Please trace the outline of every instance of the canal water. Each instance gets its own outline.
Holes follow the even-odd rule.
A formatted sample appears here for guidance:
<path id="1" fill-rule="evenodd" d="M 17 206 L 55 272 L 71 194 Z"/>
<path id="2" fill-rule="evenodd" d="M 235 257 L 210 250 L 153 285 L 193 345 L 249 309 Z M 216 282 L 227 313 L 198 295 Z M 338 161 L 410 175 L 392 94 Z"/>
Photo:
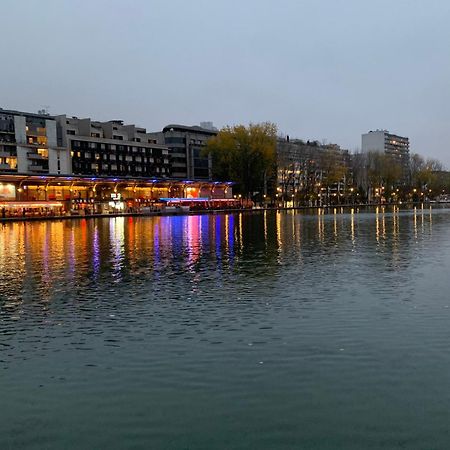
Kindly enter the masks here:
<path id="1" fill-rule="evenodd" d="M 412 210 L 396 209 L 294 212 L 135 218 L 116 218 L 0 224 L 0 449 L 447 449 L 450 445 L 450 210 L 419 208 Z"/>

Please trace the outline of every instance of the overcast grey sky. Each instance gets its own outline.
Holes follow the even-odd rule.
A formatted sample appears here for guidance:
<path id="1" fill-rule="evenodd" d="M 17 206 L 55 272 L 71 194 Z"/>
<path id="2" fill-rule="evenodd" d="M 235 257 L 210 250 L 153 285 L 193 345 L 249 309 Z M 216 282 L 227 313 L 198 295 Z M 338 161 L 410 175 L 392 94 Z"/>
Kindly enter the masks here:
<path id="1" fill-rule="evenodd" d="M 169 123 L 196 124 L 203 120 L 211 120 L 219 127 L 229 124 L 269 121 L 277 123 L 280 132 L 295 137 L 335 142 L 351 150 L 360 147 L 361 134 L 371 129 L 383 128 L 410 137 L 412 151 L 439 158 L 450 168 L 450 0 L 239 0 L 1 0 L 2 60 L 0 64 L 0 107 L 34 111 L 48 104 L 51 114 L 63 113 L 102 120 L 119 119 L 157 130 Z"/>

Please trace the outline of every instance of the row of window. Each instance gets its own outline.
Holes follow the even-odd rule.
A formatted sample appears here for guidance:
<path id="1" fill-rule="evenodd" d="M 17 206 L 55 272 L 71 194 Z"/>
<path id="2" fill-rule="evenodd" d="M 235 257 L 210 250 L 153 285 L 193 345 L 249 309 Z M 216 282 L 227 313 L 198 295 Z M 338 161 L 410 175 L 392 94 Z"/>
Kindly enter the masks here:
<path id="1" fill-rule="evenodd" d="M 90 136 L 96 138 L 100 138 L 104 137 L 99 133 L 96 133 L 92 132 L 94 133 L 90 133 Z M 124 140 L 124 136 L 120 135 L 113 135 L 113 139 L 116 140 Z M 68 129 L 69 130 L 66 130 L 67 135 L 76 135 L 76 131 Z M 147 142 L 152 144 L 156 144 L 157 143 L 155 139 L 147 139 Z M 139 138 L 135 137 L 131 139 L 131 141 L 136 142 L 141 142 L 141 138 Z"/>
<path id="2" fill-rule="evenodd" d="M 73 160 L 90 160 L 117 161 L 122 161 L 138 163 L 152 163 L 168 165 L 170 159 L 161 157 L 150 157 L 139 155 L 129 155 L 115 154 L 83 152 L 79 151 L 72 151 L 71 154 Z"/>
<path id="3" fill-rule="evenodd" d="M 111 151 L 126 152 L 135 154 L 140 153 L 140 154 L 155 155 L 168 155 L 168 149 L 153 148 L 141 147 L 123 145 L 109 144 L 92 142 L 80 141 L 72 141 L 72 150 L 81 149 L 91 149 Z"/>
<path id="4" fill-rule="evenodd" d="M 160 167 L 152 165 L 138 165 L 116 164 L 85 163 L 73 161 L 73 172 L 77 174 L 87 175 L 91 174 L 116 175 L 160 176 L 169 176 L 170 172 L 168 168 Z"/>

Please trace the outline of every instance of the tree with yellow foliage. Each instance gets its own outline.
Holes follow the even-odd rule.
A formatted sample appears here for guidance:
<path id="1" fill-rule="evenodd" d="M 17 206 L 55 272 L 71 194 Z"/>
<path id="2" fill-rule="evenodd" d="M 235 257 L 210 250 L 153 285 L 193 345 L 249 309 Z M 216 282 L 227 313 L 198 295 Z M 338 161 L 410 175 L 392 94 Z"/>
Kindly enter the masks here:
<path id="1" fill-rule="evenodd" d="M 213 173 L 214 178 L 221 181 L 231 180 L 237 183 L 237 189 L 245 198 L 251 198 L 254 192 L 263 192 L 267 181 L 273 176 L 276 164 L 276 144 L 277 128 L 275 124 L 268 122 L 258 124 L 227 126 L 220 130 L 217 135 L 209 140 L 205 151 L 212 155 Z"/>

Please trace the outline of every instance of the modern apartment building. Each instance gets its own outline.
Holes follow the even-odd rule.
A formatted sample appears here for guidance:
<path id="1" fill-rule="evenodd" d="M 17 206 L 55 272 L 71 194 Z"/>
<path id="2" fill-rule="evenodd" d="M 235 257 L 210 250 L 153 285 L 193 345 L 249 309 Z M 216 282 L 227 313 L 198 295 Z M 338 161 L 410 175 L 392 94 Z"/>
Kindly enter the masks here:
<path id="1" fill-rule="evenodd" d="M 326 181 L 330 171 L 338 167 L 342 167 L 345 174 L 342 179 L 335 182 L 334 190 L 338 191 L 342 190 L 345 185 L 350 185 L 352 176 L 351 167 L 351 156 L 348 150 L 342 149 L 336 144 L 321 144 L 316 141 L 305 141 L 298 139 L 290 139 L 288 137 L 284 139 L 280 138 L 277 142 L 277 182 L 278 190 L 285 191 L 292 196 L 293 192 L 304 189 L 310 190 L 315 186 L 320 186 L 322 182 Z"/>
<path id="2" fill-rule="evenodd" d="M 133 125 L 124 125 L 122 120 L 114 120 L 106 122 L 93 121 L 88 118 L 82 119 L 61 115 L 56 117 L 58 128 L 58 136 L 59 144 L 70 152 L 71 162 L 71 173 L 78 175 L 91 175 L 149 177 L 166 178 L 172 175 L 168 148 L 164 145 L 157 144 L 155 137 L 144 128 Z"/>
<path id="3" fill-rule="evenodd" d="M 366 134 L 362 134 L 362 152 L 376 151 L 391 155 L 399 162 L 405 171 L 407 171 L 409 164 L 409 138 L 389 133 L 387 130 L 377 130 L 375 131 L 370 131 Z"/>
<path id="4" fill-rule="evenodd" d="M 210 122 L 210 129 L 197 126 L 188 126 L 171 124 L 163 128 L 162 132 L 151 133 L 159 144 L 168 146 L 171 158 L 172 168 L 172 176 L 176 178 L 189 179 L 201 179 L 210 180 L 212 176 L 212 167 L 211 158 L 203 154 L 204 149 L 208 140 L 217 134 L 217 131 Z"/>
<path id="5" fill-rule="evenodd" d="M 56 121 L 55 117 L 45 114 L 37 114 L 11 110 L 0 109 L 0 173 L 57 174 L 63 174 L 70 173 L 70 156 L 65 148 L 58 146 Z"/>

